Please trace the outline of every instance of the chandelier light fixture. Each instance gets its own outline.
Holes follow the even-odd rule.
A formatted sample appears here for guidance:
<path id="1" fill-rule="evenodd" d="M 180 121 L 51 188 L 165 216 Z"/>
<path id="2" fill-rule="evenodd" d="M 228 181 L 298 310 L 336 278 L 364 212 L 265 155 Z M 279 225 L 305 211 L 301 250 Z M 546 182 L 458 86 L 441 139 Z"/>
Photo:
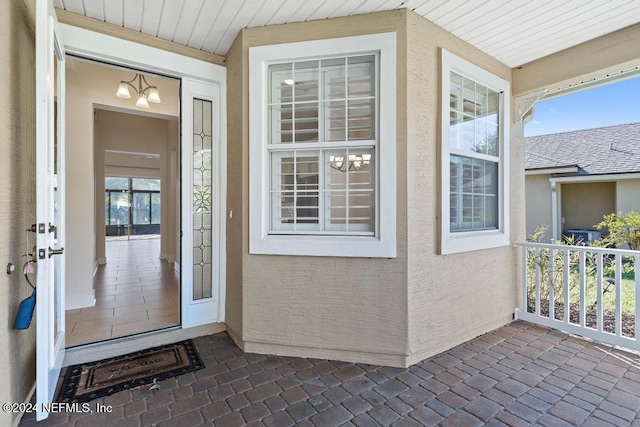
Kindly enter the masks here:
<path id="1" fill-rule="evenodd" d="M 330 166 L 334 169 L 342 171 L 359 171 L 364 167 L 369 165 L 371 160 L 371 154 L 350 154 L 347 156 L 338 156 L 330 155 L 329 158 Z"/>
<path id="2" fill-rule="evenodd" d="M 130 88 L 132 88 L 136 94 L 137 98 L 136 106 L 143 108 L 149 108 L 149 102 L 154 103 L 160 103 L 161 101 L 157 87 L 149 84 L 144 76 L 144 75 L 137 73 L 134 78 L 128 81 L 122 80 L 119 85 L 116 95 L 121 98 L 130 99 L 131 97 Z M 137 87 L 133 84 L 137 81 Z"/>

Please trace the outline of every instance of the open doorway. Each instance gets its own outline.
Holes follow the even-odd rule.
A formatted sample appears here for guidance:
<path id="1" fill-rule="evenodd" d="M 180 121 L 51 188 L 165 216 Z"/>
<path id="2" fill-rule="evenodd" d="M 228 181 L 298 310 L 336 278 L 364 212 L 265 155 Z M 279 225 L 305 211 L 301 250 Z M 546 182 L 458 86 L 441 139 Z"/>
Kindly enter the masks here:
<path id="1" fill-rule="evenodd" d="M 67 98 L 67 114 L 73 114 L 75 108 L 91 108 L 93 117 L 92 171 L 95 206 L 94 224 L 95 236 L 92 286 L 95 304 L 72 305 L 66 312 L 66 347 L 72 347 L 171 327 L 180 326 L 180 241 L 179 104 L 180 80 L 145 73 L 139 79 L 137 71 L 68 56 L 67 90 L 72 96 Z M 143 108 L 136 104 L 137 93 L 147 85 L 155 87 L 161 103 L 146 102 L 149 107 Z M 119 82 L 133 80 L 129 100 L 115 96 Z M 67 301 L 75 302 L 68 288 Z M 86 236 L 72 234 L 70 238 L 81 239 Z M 67 264 L 67 270 L 73 271 L 76 266 Z"/>

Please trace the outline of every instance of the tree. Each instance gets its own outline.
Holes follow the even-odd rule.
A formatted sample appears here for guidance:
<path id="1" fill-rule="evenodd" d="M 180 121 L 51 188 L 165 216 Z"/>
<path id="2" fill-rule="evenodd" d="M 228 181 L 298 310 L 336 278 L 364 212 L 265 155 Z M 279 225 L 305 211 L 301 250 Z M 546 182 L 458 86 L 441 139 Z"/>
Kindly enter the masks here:
<path id="1" fill-rule="evenodd" d="M 640 247 L 640 214 L 634 211 L 630 211 L 624 215 L 622 212 L 608 214 L 604 216 L 604 220 L 593 227 L 599 230 L 605 229 L 609 231 L 609 235 L 603 238 L 602 241 L 615 246 L 627 244 L 631 250 L 638 250 Z"/>

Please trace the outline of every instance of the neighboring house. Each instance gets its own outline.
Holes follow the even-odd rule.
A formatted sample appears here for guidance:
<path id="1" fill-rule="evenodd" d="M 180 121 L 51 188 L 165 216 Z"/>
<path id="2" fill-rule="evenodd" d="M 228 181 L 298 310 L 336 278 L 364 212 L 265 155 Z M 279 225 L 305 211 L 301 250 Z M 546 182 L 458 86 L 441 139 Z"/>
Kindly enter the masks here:
<path id="1" fill-rule="evenodd" d="M 614 212 L 640 211 L 640 122 L 592 129 L 529 137 L 525 138 L 526 212 L 527 234 L 531 234 L 540 224 L 548 229 L 546 237 L 558 239 L 565 235 L 573 234 L 570 230 L 594 230 L 594 225 L 602 221 L 604 215 Z"/>
<path id="2" fill-rule="evenodd" d="M 639 66 L 640 26 L 635 2 L 596 8 L 525 7 L 516 2 L 503 2 L 504 13 L 497 13 L 496 3 L 405 1 L 356 1 L 336 2 L 203 2 L 201 7 L 175 1 L 161 3 L 171 10 L 161 13 L 157 2 L 121 9 L 118 2 L 55 1 L 77 13 L 57 9 L 62 43 L 68 53 L 181 79 L 182 140 L 181 167 L 181 217 L 182 326 L 177 333 L 226 331 L 245 351 L 407 366 L 510 322 L 518 302 L 521 255 L 513 243 L 525 239 L 524 120 L 543 93 Z M 53 98 L 35 89 L 65 90 L 38 66 L 53 57 L 52 44 L 34 44 L 49 27 L 41 12 L 34 20 L 34 1 L 0 1 L 0 35 L 3 59 L 0 65 L 0 141 L 1 251 L 3 262 L 21 265 L 25 251 L 46 233 L 45 220 L 36 211 L 36 143 L 53 134 Z M 97 248 L 96 202 L 103 190 L 95 185 L 93 100 L 77 85 L 66 92 L 70 114 L 66 116 L 66 196 L 67 244 L 65 248 L 67 295 L 38 293 L 38 308 L 50 303 L 52 312 L 36 320 L 39 334 L 64 334 L 64 321 L 49 325 L 57 303 L 66 298 L 76 308 L 92 304 L 92 272 L 102 256 Z M 11 274 L 0 280 L 0 300 L 6 308 L 0 333 L 5 380 L 0 388 L 3 403 L 28 401 L 34 382 L 34 367 L 55 386 L 54 337 L 37 344 L 34 331 L 11 330 L 12 315 L 28 290 L 19 274 Z M 595 32 L 592 23 L 605 13 L 615 16 Z M 155 341 L 176 338 L 176 331 L 153 333 Z M 43 233 L 26 235 L 25 230 L 41 221 Z M 213 254 L 207 261 L 194 259 L 194 249 Z M 13 424 L 19 415 L 2 414 L 0 424 Z M 207 169 L 200 162 L 199 156 L 214 156 Z M 139 337 L 129 341 L 129 348 L 149 342 Z M 213 147 L 197 145 L 213 135 Z M 92 352 L 96 358 L 111 350 L 106 347 Z M 185 46 L 196 37 L 202 40 L 196 48 Z M 207 113 L 205 126 L 194 110 Z M 574 12 L 571 29 L 563 25 Z"/>

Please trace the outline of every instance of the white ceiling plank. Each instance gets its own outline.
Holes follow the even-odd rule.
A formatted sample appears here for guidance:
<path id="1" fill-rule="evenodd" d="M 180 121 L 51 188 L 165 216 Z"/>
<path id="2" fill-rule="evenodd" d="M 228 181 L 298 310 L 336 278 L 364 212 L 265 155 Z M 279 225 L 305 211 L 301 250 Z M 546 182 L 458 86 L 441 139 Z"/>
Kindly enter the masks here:
<path id="1" fill-rule="evenodd" d="M 212 18 L 218 15 L 223 3 L 220 1 L 205 1 L 200 14 L 194 26 L 193 31 L 188 42 L 188 46 L 201 49 L 212 26 Z"/>
<path id="2" fill-rule="evenodd" d="M 205 2 L 204 0 L 185 0 L 185 5 L 182 11 L 182 14 L 179 21 L 173 36 L 172 37 L 172 41 L 185 45 L 188 45 L 190 39 L 195 28 L 197 21 L 202 14 L 202 10 Z"/>
<path id="3" fill-rule="evenodd" d="M 603 5 L 584 13 L 572 17 L 566 20 L 566 26 L 558 27 L 557 31 L 549 31 L 533 44 L 529 54 L 539 58 L 571 47 L 592 39 L 612 32 L 615 27 L 620 29 L 637 22 L 640 18 L 640 8 L 638 3 L 631 2 L 614 10 L 603 10 Z M 522 52 L 515 48 L 500 53 L 508 58 L 523 58 Z"/>
<path id="4" fill-rule="evenodd" d="M 328 17 L 330 13 L 342 4 L 344 2 L 341 0 L 324 0 L 314 13 L 310 16 L 309 16 L 308 20 L 313 20 L 324 19 Z"/>
<path id="5" fill-rule="evenodd" d="M 226 53 L 231 46 L 236 36 L 241 29 L 246 27 L 249 22 L 253 17 L 253 12 L 251 12 L 246 8 L 240 8 L 234 18 L 229 25 L 229 27 L 216 48 L 216 52 L 222 52 Z"/>
<path id="6" fill-rule="evenodd" d="M 537 18 L 541 21 L 534 26 L 529 26 L 529 28 L 535 28 L 536 32 L 527 32 L 535 43 L 529 49 L 540 49 L 541 44 L 547 40 L 552 39 L 559 46 L 564 45 L 560 50 L 564 49 L 569 42 L 564 42 L 562 38 L 557 36 L 560 34 L 570 34 L 576 31 L 583 31 L 590 32 L 590 28 L 582 26 L 582 22 L 586 20 L 591 16 L 595 16 L 599 19 L 604 5 L 594 4 L 597 2 L 590 2 L 588 6 L 583 6 L 578 9 L 574 8 L 567 12 L 556 16 L 547 15 Z M 500 45 L 494 50 L 495 54 L 508 53 L 520 49 L 520 45 L 517 40 L 511 40 L 505 39 L 504 43 Z"/>
<path id="7" fill-rule="evenodd" d="M 524 5 L 513 1 L 507 5 L 495 19 L 486 19 L 482 22 L 478 22 L 476 26 L 464 26 L 464 24 L 459 16 L 455 20 L 448 24 L 451 31 L 456 33 L 460 37 L 469 42 L 475 46 L 487 38 L 496 37 L 495 28 L 500 28 L 502 32 L 508 33 L 508 29 L 519 25 L 519 20 L 524 15 L 528 15 L 542 6 L 533 2 L 526 2 Z M 555 0 L 559 6 L 561 1 Z M 549 0 L 550 4 L 554 0 Z"/>
<path id="8" fill-rule="evenodd" d="M 286 22 L 288 23 L 293 22 L 302 22 L 308 20 L 312 14 L 316 11 L 321 4 L 321 1 L 313 2 L 309 1 L 305 2 L 302 2 L 294 0 L 287 0 L 286 4 L 287 3 L 297 3 L 298 5 L 297 9 L 290 15 Z"/>
<path id="9" fill-rule="evenodd" d="M 286 0 L 265 0 L 259 8 L 254 16 L 247 26 L 250 27 L 255 27 L 262 26 L 266 25 L 273 15 L 284 2 Z"/>
<path id="10" fill-rule="evenodd" d="M 408 1 L 404 0 L 387 0 L 387 2 L 381 6 L 374 10 L 376 11 L 393 10 L 401 8 Z"/>
<path id="11" fill-rule="evenodd" d="M 341 3 L 325 17 L 329 18 L 333 18 L 338 17 L 348 16 L 353 13 L 353 11 L 361 5 L 361 0 L 345 0 Z"/>
<path id="12" fill-rule="evenodd" d="M 408 0 L 403 2 L 401 6 L 398 8 L 405 8 L 409 9 L 413 11 L 416 9 L 420 8 L 426 4 L 429 0 Z"/>
<path id="13" fill-rule="evenodd" d="M 514 3 L 508 1 L 500 3 L 496 2 L 491 4 L 484 0 L 471 0 L 452 9 L 449 5 L 439 9 L 437 12 L 440 16 L 434 17 L 434 22 L 438 22 L 438 25 L 452 29 L 456 27 L 456 22 L 469 14 L 473 14 L 477 19 L 475 22 L 479 25 L 490 20 L 496 22 L 501 19 L 504 12 L 509 10 L 507 5 Z M 495 9 L 499 9 L 499 13 L 493 13 L 490 19 L 485 16 Z"/>
<path id="14" fill-rule="evenodd" d="M 103 21 L 105 20 L 104 10 L 103 5 L 103 1 L 89 0 L 83 0 L 83 3 L 86 16 Z"/>
<path id="15" fill-rule="evenodd" d="M 460 4 L 459 2 L 455 1 L 448 1 L 433 10 L 428 14 L 430 22 L 431 21 L 442 28 L 442 21 L 449 21 L 452 15 L 458 15 L 458 8 L 464 8 L 464 3 Z"/>
<path id="16" fill-rule="evenodd" d="M 202 48 L 203 50 L 214 53 L 218 53 L 217 48 L 224 37 L 228 29 L 230 24 L 238 12 L 238 11 L 245 3 L 245 1 L 229 0 L 225 0 L 223 5 L 215 19 L 215 20 L 212 24 L 211 30 L 206 38 Z"/>
<path id="17" fill-rule="evenodd" d="M 415 12 L 429 19 L 428 16 L 439 8 L 446 4 L 448 0 L 429 0 L 424 4 L 414 9 L 414 13 Z"/>
<path id="18" fill-rule="evenodd" d="M 123 0 L 104 0 L 105 21 L 116 25 L 123 26 L 124 22 L 123 17 Z"/>
<path id="19" fill-rule="evenodd" d="M 273 12 L 271 16 L 265 25 L 275 25 L 282 24 L 287 22 L 291 22 L 290 17 L 296 12 L 300 9 L 304 2 L 293 0 L 286 0 L 278 6 Z"/>
<path id="20" fill-rule="evenodd" d="M 502 27 L 496 27 L 485 33 L 484 37 L 477 37 L 475 40 L 475 46 L 492 46 L 492 49 L 496 49 L 505 44 L 509 44 L 530 35 L 535 38 L 539 33 L 539 26 L 544 25 L 548 20 L 553 18 L 555 11 L 557 11 L 559 19 L 563 19 L 562 17 L 572 9 L 573 5 L 570 0 L 560 4 L 554 1 L 533 10 L 529 14 L 521 15 Z M 469 22 L 465 22 L 464 25 L 469 25 Z M 501 30 L 496 32 L 496 28 Z M 486 45 L 482 43 L 486 41 Z"/>
<path id="21" fill-rule="evenodd" d="M 360 2 L 356 9 L 351 11 L 350 15 L 361 15 L 365 13 L 369 13 L 374 11 L 385 4 L 388 0 L 365 0 Z"/>
<path id="22" fill-rule="evenodd" d="M 155 36 L 157 35 L 157 33 L 162 13 L 164 0 L 144 0 L 143 3 L 141 30 L 143 32 Z"/>
<path id="23" fill-rule="evenodd" d="M 164 0 L 163 6 L 156 36 L 164 39 L 171 40 L 174 34 L 181 16 L 184 4 L 185 3 L 180 1 Z"/>
<path id="24" fill-rule="evenodd" d="M 138 31 L 142 30 L 141 29 L 143 8 L 143 0 L 126 0 L 123 4 L 124 9 L 123 13 L 124 17 L 124 27 Z"/>
<path id="25" fill-rule="evenodd" d="M 82 0 L 65 0 L 64 2 L 64 6 L 65 10 L 67 10 L 71 12 L 83 15 L 85 14 L 84 6 Z"/>

